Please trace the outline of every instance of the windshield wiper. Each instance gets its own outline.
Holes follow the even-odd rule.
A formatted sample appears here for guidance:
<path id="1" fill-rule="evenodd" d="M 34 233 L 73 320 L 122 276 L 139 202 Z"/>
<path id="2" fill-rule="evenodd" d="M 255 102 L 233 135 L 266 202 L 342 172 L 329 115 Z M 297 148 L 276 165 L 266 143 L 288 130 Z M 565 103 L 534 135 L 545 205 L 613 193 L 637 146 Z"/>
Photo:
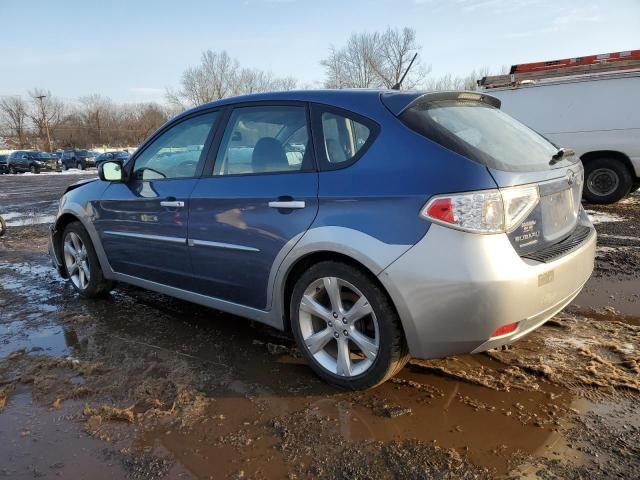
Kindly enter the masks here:
<path id="1" fill-rule="evenodd" d="M 576 153 L 571 149 L 565 148 L 560 148 L 552 157 L 550 161 L 549 160 L 549 165 L 553 165 L 560 161 L 563 158 L 572 156 Z"/>

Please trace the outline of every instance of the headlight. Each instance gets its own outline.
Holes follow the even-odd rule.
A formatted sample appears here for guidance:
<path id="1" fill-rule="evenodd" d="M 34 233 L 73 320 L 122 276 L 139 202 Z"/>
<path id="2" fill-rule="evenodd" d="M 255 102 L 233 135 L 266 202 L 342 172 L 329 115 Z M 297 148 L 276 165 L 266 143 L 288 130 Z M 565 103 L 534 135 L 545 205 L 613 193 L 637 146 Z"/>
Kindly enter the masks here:
<path id="1" fill-rule="evenodd" d="M 486 234 L 510 232 L 517 227 L 538 204 L 539 196 L 537 185 L 501 189 L 497 189 L 450 195 L 438 195 L 429 200 L 420 213 L 421 217 L 431 221 L 469 232 Z"/>

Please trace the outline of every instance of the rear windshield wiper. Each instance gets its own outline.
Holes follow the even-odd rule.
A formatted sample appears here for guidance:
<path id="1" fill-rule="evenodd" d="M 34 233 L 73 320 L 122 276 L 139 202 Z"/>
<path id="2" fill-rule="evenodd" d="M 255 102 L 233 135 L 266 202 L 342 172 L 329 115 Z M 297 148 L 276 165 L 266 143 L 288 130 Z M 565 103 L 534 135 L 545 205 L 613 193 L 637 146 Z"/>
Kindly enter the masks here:
<path id="1" fill-rule="evenodd" d="M 549 160 L 549 165 L 553 165 L 555 164 L 563 158 L 572 156 L 576 153 L 571 149 L 565 148 L 560 148 L 552 157 L 550 161 Z"/>

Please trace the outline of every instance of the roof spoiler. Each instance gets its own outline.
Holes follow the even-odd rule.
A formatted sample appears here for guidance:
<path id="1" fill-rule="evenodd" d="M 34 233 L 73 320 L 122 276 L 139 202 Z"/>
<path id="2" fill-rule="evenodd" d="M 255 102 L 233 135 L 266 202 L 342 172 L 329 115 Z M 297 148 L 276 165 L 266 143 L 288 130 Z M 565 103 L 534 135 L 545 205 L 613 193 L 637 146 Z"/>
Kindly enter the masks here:
<path id="1" fill-rule="evenodd" d="M 499 109 L 501 106 L 501 101 L 497 98 L 487 94 L 473 91 L 451 91 L 426 93 L 420 92 L 405 92 L 389 91 L 381 94 L 381 100 L 386 107 L 396 116 L 400 115 L 409 108 L 418 104 L 428 103 L 446 100 L 453 100 L 479 102 L 486 104 Z"/>

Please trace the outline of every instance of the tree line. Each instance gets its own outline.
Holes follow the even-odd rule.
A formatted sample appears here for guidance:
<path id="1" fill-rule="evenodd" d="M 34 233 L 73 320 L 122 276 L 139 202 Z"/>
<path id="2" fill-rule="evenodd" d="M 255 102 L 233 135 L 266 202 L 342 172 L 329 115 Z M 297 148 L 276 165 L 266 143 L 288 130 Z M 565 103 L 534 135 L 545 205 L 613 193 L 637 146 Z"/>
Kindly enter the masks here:
<path id="1" fill-rule="evenodd" d="M 167 89 L 165 105 L 154 102 L 130 104 L 118 104 L 106 97 L 96 94 L 81 97 L 72 103 L 62 101 L 47 90 L 37 89 L 28 92 L 28 96 L 0 96 L 0 148 L 35 148 L 50 151 L 60 148 L 75 147 L 128 146 L 137 145 L 175 113 L 197 105 L 231 96 L 268 91 L 314 88 L 391 88 L 400 81 L 415 55 L 421 52 L 422 46 L 417 43 L 415 30 L 408 28 L 388 28 L 382 32 L 353 33 L 343 46 L 330 46 L 327 56 L 320 62 L 324 69 L 324 78 L 312 85 L 306 85 L 291 77 L 278 77 L 267 71 L 244 67 L 225 51 L 206 50 L 201 54 L 200 64 L 186 69 L 183 73 L 178 89 Z M 431 65 L 426 64 L 419 54 L 402 84 L 402 89 L 447 90 L 476 90 L 476 80 L 491 73 L 488 68 L 474 69 L 464 76 L 445 75 L 438 77 L 431 76 Z"/>

